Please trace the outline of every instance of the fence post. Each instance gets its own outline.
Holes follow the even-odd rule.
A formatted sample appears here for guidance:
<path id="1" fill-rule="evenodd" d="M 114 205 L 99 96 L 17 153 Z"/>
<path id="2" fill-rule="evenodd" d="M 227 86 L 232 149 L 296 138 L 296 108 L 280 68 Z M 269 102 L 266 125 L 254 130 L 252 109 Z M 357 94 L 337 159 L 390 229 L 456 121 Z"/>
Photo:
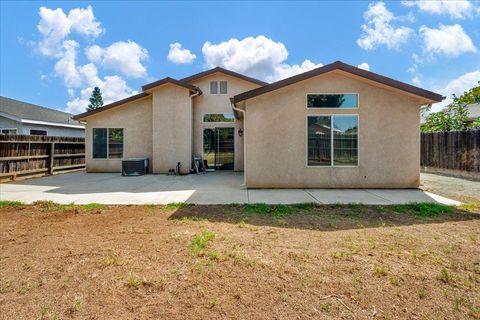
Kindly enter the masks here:
<path id="1" fill-rule="evenodd" d="M 50 145 L 49 163 L 48 169 L 48 173 L 51 175 L 53 174 L 54 164 L 54 156 L 55 146 L 55 142 L 51 142 Z"/>

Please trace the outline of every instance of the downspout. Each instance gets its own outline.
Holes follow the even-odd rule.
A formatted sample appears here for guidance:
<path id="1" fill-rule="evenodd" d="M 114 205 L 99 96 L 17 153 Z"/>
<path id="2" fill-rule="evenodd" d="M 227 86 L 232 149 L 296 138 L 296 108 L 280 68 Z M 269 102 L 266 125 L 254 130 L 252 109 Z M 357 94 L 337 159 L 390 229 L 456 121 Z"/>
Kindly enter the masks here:
<path id="1" fill-rule="evenodd" d="M 229 99 L 231 100 L 232 109 L 243 114 L 244 121 L 243 130 L 243 138 L 244 158 L 244 181 L 243 186 L 247 187 L 247 163 L 246 158 L 247 160 L 246 138 L 247 131 L 246 114 L 246 110 L 241 109 L 236 107 L 234 102 L 233 99 Z"/>
<path id="2" fill-rule="evenodd" d="M 189 117 L 190 121 L 189 122 L 189 160 L 190 164 L 189 165 L 189 173 L 192 168 L 192 164 L 193 158 L 192 153 L 193 145 L 192 141 L 193 139 L 193 97 L 195 97 L 201 94 L 201 90 L 197 90 L 195 93 L 191 94 L 190 93 Z"/>

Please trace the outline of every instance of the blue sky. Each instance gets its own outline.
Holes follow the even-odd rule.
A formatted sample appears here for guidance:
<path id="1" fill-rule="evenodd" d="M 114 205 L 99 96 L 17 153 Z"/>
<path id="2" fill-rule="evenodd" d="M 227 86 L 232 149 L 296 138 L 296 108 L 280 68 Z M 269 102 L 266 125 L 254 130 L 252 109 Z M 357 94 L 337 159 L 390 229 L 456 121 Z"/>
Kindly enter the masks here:
<path id="1" fill-rule="evenodd" d="M 167 76 L 181 78 L 217 65 L 271 82 L 318 66 L 340 60 L 409 83 L 433 90 L 448 96 L 454 93 L 460 94 L 480 80 L 480 1 L 438 1 L 382 2 L 368 1 L 332 2 L 175 2 L 132 1 L 78 2 L 16 2 L 1 1 L 0 6 L 0 95 L 75 113 L 82 112 L 93 86 L 100 86 L 107 103 L 136 93 L 143 84 Z"/>

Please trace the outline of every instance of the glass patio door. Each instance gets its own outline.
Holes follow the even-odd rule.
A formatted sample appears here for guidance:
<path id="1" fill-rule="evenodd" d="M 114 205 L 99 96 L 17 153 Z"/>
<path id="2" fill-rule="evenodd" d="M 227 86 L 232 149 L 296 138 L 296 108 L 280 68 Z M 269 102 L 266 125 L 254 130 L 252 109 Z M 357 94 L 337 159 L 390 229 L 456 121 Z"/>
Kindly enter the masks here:
<path id="1" fill-rule="evenodd" d="M 203 133 L 203 157 L 207 162 L 207 169 L 214 170 L 234 170 L 234 135 L 235 133 L 234 128 L 204 128 Z"/>

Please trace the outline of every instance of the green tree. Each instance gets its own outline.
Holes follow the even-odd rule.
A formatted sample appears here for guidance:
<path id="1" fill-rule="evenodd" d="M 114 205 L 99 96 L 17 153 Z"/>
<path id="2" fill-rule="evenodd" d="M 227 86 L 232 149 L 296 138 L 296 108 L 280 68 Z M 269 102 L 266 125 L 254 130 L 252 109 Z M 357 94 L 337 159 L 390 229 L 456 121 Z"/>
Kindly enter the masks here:
<path id="1" fill-rule="evenodd" d="M 91 102 L 90 103 L 86 109 L 88 111 L 92 111 L 103 106 L 103 101 L 102 94 L 99 87 L 95 87 L 89 100 Z"/>
<path id="2" fill-rule="evenodd" d="M 421 127 L 421 132 L 430 132 L 447 131 L 464 130 L 470 128 L 480 127 L 480 120 L 478 119 L 474 121 L 469 120 L 467 105 L 480 102 L 480 80 L 477 86 L 465 92 L 459 97 L 453 95 L 453 101 L 442 110 L 438 112 L 431 113 L 426 117 L 425 122 Z M 426 108 L 428 112 L 430 107 Z"/>

